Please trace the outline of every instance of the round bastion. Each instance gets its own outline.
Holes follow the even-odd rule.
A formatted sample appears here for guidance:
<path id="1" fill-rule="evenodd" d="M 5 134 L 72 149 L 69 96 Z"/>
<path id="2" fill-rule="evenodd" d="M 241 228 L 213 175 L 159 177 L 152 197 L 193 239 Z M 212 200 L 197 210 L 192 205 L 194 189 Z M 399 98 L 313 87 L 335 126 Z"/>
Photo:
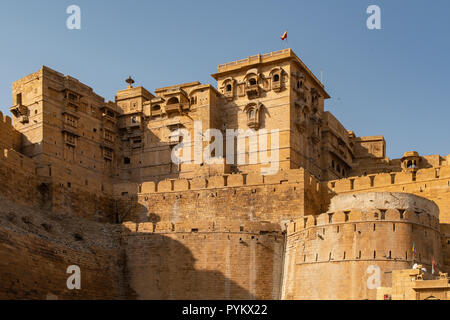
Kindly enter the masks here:
<path id="1" fill-rule="evenodd" d="M 411 269 L 415 263 L 421 264 L 430 271 L 433 260 L 439 268 L 443 263 L 441 252 L 441 238 L 439 228 L 439 208 L 433 201 L 412 194 L 389 192 L 373 192 L 338 195 L 332 198 L 327 212 L 304 216 L 288 225 L 285 261 L 285 272 L 287 276 L 283 284 L 283 299 L 376 299 L 377 287 L 390 287 L 392 283 L 392 270 Z"/>
<path id="2" fill-rule="evenodd" d="M 332 198 L 330 204 L 328 212 L 336 212 L 357 209 L 363 212 L 376 209 L 384 209 L 382 210 L 395 209 L 410 210 L 419 214 L 425 212 L 438 219 L 439 217 L 439 209 L 435 202 L 419 196 L 412 194 L 396 192 L 369 192 L 371 193 L 349 194 L 338 195 Z"/>

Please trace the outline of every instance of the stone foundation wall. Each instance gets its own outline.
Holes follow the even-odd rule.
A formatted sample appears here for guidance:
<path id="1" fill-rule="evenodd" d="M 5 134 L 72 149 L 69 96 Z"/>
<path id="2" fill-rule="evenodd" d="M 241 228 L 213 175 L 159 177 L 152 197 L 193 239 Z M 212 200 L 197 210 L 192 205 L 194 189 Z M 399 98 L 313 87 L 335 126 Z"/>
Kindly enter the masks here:
<path id="1" fill-rule="evenodd" d="M 73 218 L 20 206 L 7 200 L 2 197 L 2 206 L 0 210 L 0 299 L 117 299 L 123 297 L 126 291 L 122 280 L 123 266 L 121 251 L 119 245 L 121 227 L 95 223 L 82 219 Z M 67 268 L 72 265 L 80 266 L 81 276 L 81 290 L 68 290 L 66 283 L 67 279 L 72 274 L 66 274 Z"/>
<path id="2" fill-rule="evenodd" d="M 277 225 L 266 223 L 210 223 L 204 222 L 167 225 L 147 223 L 125 223 L 130 232 L 124 233 L 124 247 L 127 263 L 126 280 L 130 287 L 129 298 L 148 299 L 279 299 L 281 283 L 284 239 Z"/>

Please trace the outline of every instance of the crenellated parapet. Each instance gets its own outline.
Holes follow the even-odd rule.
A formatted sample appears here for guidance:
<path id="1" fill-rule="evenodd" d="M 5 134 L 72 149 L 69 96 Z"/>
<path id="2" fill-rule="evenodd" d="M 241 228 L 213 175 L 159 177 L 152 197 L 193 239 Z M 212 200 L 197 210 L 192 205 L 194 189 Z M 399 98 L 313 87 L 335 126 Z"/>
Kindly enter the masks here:
<path id="1" fill-rule="evenodd" d="M 323 196 L 324 201 L 329 201 L 334 195 L 373 192 L 400 192 L 414 194 L 433 201 L 438 205 L 440 212 L 440 219 L 441 223 L 450 223 L 450 204 L 449 200 L 450 184 L 450 166 L 444 165 L 444 166 L 422 169 L 412 171 L 385 173 L 362 176 L 330 181 L 322 189 L 327 191 Z"/>
<path id="2" fill-rule="evenodd" d="M 443 166 L 438 168 L 434 168 L 420 169 L 414 172 L 406 172 L 384 173 L 354 177 L 330 181 L 327 184 L 328 190 L 332 193 L 336 194 L 359 191 L 370 191 L 371 189 L 396 187 L 411 184 L 417 185 L 422 182 L 432 182 L 441 180 L 450 179 L 450 166 Z"/>
<path id="3" fill-rule="evenodd" d="M 363 211 L 356 209 L 345 211 L 340 211 L 325 213 L 313 216 L 307 216 L 303 218 L 295 220 L 289 223 L 287 231 L 288 236 L 301 232 L 310 231 L 316 228 L 325 228 L 342 225 L 351 224 L 384 223 L 396 223 L 415 224 L 422 227 L 429 228 L 435 231 L 439 232 L 439 219 L 426 212 L 419 212 L 408 209 L 387 209 L 389 210 L 371 209 Z"/>
<path id="4" fill-rule="evenodd" d="M 239 174 L 231 174 L 211 176 L 206 178 L 201 177 L 190 179 L 168 179 L 157 182 L 148 181 L 141 184 L 133 183 L 123 183 L 115 185 L 115 194 L 120 195 L 121 191 L 137 194 L 146 194 L 159 193 L 178 192 L 194 190 L 228 188 L 242 187 L 247 186 L 266 186 L 288 184 L 297 184 L 302 185 L 309 190 L 319 192 L 321 191 L 321 184 L 315 177 L 300 167 L 300 169 L 281 171 L 273 175 L 262 175 L 257 173 Z"/>
<path id="5" fill-rule="evenodd" d="M 14 129 L 11 117 L 3 115 L 1 111 L 0 114 L 0 146 L 12 149 L 19 150 L 21 147 L 21 133 Z"/>
<path id="6" fill-rule="evenodd" d="M 136 232 L 141 233 L 206 233 L 219 233 L 265 235 L 270 234 L 274 235 L 281 234 L 281 228 L 279 224 L 267 222 L 237 221 L 222 220 L 218 219 L 213 221 L 204 220 L 192 221 L 187 221 L 172 223 L 167 221 L 155 222 L 144 222 L 140 223 L 128 222 L 123 223 L 127 235 L 131 235 Z"/>
<path id="7" fill-rule="evenodd" d="M 138 204 L 136 210 L 127 216 L 125 221 L 141 222 L 146 213 L 158 214 L 162 221 L 166 220 L 171 221 L 181 219 L 214 219 L 218 218 L 237 219 L 256 221 L 268 221 L 281 223 L 306 214 L 312 214 L 321 210 L 322 200 L 322 191 L 319 181 L 303 169 L 280 171 L 276 175 L 244 174 L 216 175 L 205 178 L 163 180 L 157 183 L 153 182 L 115 184 L 114 193 L 118 199 L 133 198 Z"/>

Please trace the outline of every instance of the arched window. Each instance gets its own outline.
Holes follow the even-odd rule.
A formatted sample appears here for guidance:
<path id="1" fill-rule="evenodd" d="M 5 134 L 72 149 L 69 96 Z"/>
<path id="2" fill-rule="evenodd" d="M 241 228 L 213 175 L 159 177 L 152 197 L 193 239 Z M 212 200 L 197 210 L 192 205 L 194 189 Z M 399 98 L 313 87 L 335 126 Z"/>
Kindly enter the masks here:
<path id="1" fill-rule="evenodd" d="M 177 97 L 173 97 L 169 99 L 167 103 L 167 105 L 174 104 L 178 104 L 179 102 L 179 101 Z"/>
<path id="2" fill-rule="evenodd" d="M 257 84 L 255 83 L 257 83 L 255 78 L 251 78 L 250 80 L 249 78 L 249 85 L 252 86 Z"/>
<path id="3" fill-rule="evenodd" d="M 333 170 L 335 167 L 335 163 L 333 159 L 331 163 Z"/>
<path id="4" fill-rule="evenodd" d="M 299 80 L 298 82 L 297 80 L 297 87 L 298 89 L 302 88 L 303 84 L 303 82 Z"/>
<path id="5" fill-rule="evenodd" d="M 275 82 L 279 82 L 280 80 L 280 76 L 277 74 L 276 73 L 273 77 L 273 81 Z"/>
<path id="6" fill-rule="evenodd" d="M 255 110 L 254 109 L 250 109 L 249 112 L 249 117 L 250 119 L 254 118 L 255 112 Z"/>
<path id="7" fill-rule="evenodd" d="M 232 91 L 232 87 L 231 84 L 227 84 L 226 86 L 226 90 L 227 92 L 231 92 Z"/>
<path id="8" fill-rule="evenodd" d="M 407 168 L 412 168 L 413 167 L 413 163 L 410 159 L 407 163 Z"/>

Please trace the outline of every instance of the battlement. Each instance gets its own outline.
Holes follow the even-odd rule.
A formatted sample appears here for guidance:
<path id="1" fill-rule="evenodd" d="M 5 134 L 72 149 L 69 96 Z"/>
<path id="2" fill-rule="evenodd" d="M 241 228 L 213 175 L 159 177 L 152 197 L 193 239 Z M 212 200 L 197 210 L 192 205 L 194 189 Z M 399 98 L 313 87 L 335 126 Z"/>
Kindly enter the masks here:
<path id="1" fill-rule="evenodd" d="M 155 193 L 178 192 L 193 190 L 225 188 L 264 185 L 297 184 L 303 184 L 306 188 L 320 192 L 321 185 L 315 177 L 303 169 L 293 169 L 286 171 L 281 171 L 274 175 L 262 175 L 254 173 L 244 174 L 234 174 L 213 176 L 206 178 L 182 179 L 169 179 L 161 181 L 157 183 L 152 181 L 144 182 L 142 184 L 132 183 L 123 183 L 115 185 L 115 195 L 119 195 L 123 192 L 130 194 L 146 194 Z"/>
<path id="2" fill-rule="evenodd" d="M 289 48 L 284 49 L 263 54 L 259 54 L 247 57 L 246 59 L 237 60 L 230 62 L 218 65 L 218 73 L 211 75 L 217 80 L 219 74 L 232 71 L 237 70 L 243 67 L 247 67 L 263 63 L 268 63 L 276 61 L 283 59 L 292 59 L 302 67 L 308 74 L 312 78 L 315 83 L 317 83 L 324 92 L 325 98 L 329 98 L 329 94 L 325 92 L 324 86 L 321 82 L 313 73 L 293 51 Z"/>
<path id="3" fill-rule="evenodd" d="M 0 152 L 0 161 L 2 161 L 2 164 L 9 167 L 13 167 L 18 168 L 25 173 L 31 175 L 35 175 L 35 164 L 33 160 L 22 154 L 12 149 L 4 148 L 2 152 Z"/>
<path id="4" fill-rule="evenodd" d="M 218 65 L 218 71 L 220 72 L 227 71 L 231 69 L 235 69 L 236 67 L 240 67 L 253 64 L 254 63 L 260 63 L 270 61 L 274 59 L 279 59 L 284 58 L 291 57 L 293 53 L 291 49 L 282 49 L 284 50 L 275 51 L 264 54 L 259 54 L 247 57 L 247 58 L 234 61 Z"/>
<path id="5" fill-rule="evenodd" d="M 341 193 L 359 191 L 367 191 L 373 188 L 380 188 L 410 184 L 414 184 L 420 182 L 436 181 L 446 179 L 450 179 L 450 166 L 444 166 L 437 168 L 430 168 L 417 170 L 416 172 L 407 172 L 385 173 L 354 177 L 330 181 L 327 184 L 328 189 L 332 192 L 337 194 Z"/>
<path id="6" fill-rule="evenodd" d="M 314 216 L 307 216 L 289 223 L 287 230 L 288 235 L 303 231 L 312 228 L 321 228 L 327 226 L 343 224 L 365 223 L 382 222 L 391 222 L 417 224 L 439 231 L 439 219 L 427 213 L 420 213 L 407 209 L 408 210 L 398 209 L 390 209 L 386 210 L 374 209 L 363 211 L 355 209 L 351 210 L 324 213 Z"/>
<path id="7" fill-rule="evenodd" d="M 1 113 L 0 111 L 0 145 L 5 147 L 7 148 L 16 149 L 16 150 L 20 148 L 21 142 L 21 135 L 13 126 L 11 117 L 3 115 L 2 111 Z"/>
<path id="8" fill-rule="evenodd" d="M 0 110 L 0 125 L 6 125 L 13 129 L 12 125 L 12 121 L 11 117 L 3 115 L 3 114 Z"/>
<path id="9" fill-rule="evenodd" d="M 246 233 L 258 235 L 273 234 L 281 233 L 281 229 L 279 224 L 261 221 L 262 222 L 242 221 L 233 221 L 222 219 L 218 219 L 214 221 L 205 221 L 201 220 L 197 221 L 187 221 L 175 223 L 164 221 L 156 223 L 148 222 L 137 223 L 129 222 L 122 223 L 123 225 L 129 233 L 182 233 Z"/>

